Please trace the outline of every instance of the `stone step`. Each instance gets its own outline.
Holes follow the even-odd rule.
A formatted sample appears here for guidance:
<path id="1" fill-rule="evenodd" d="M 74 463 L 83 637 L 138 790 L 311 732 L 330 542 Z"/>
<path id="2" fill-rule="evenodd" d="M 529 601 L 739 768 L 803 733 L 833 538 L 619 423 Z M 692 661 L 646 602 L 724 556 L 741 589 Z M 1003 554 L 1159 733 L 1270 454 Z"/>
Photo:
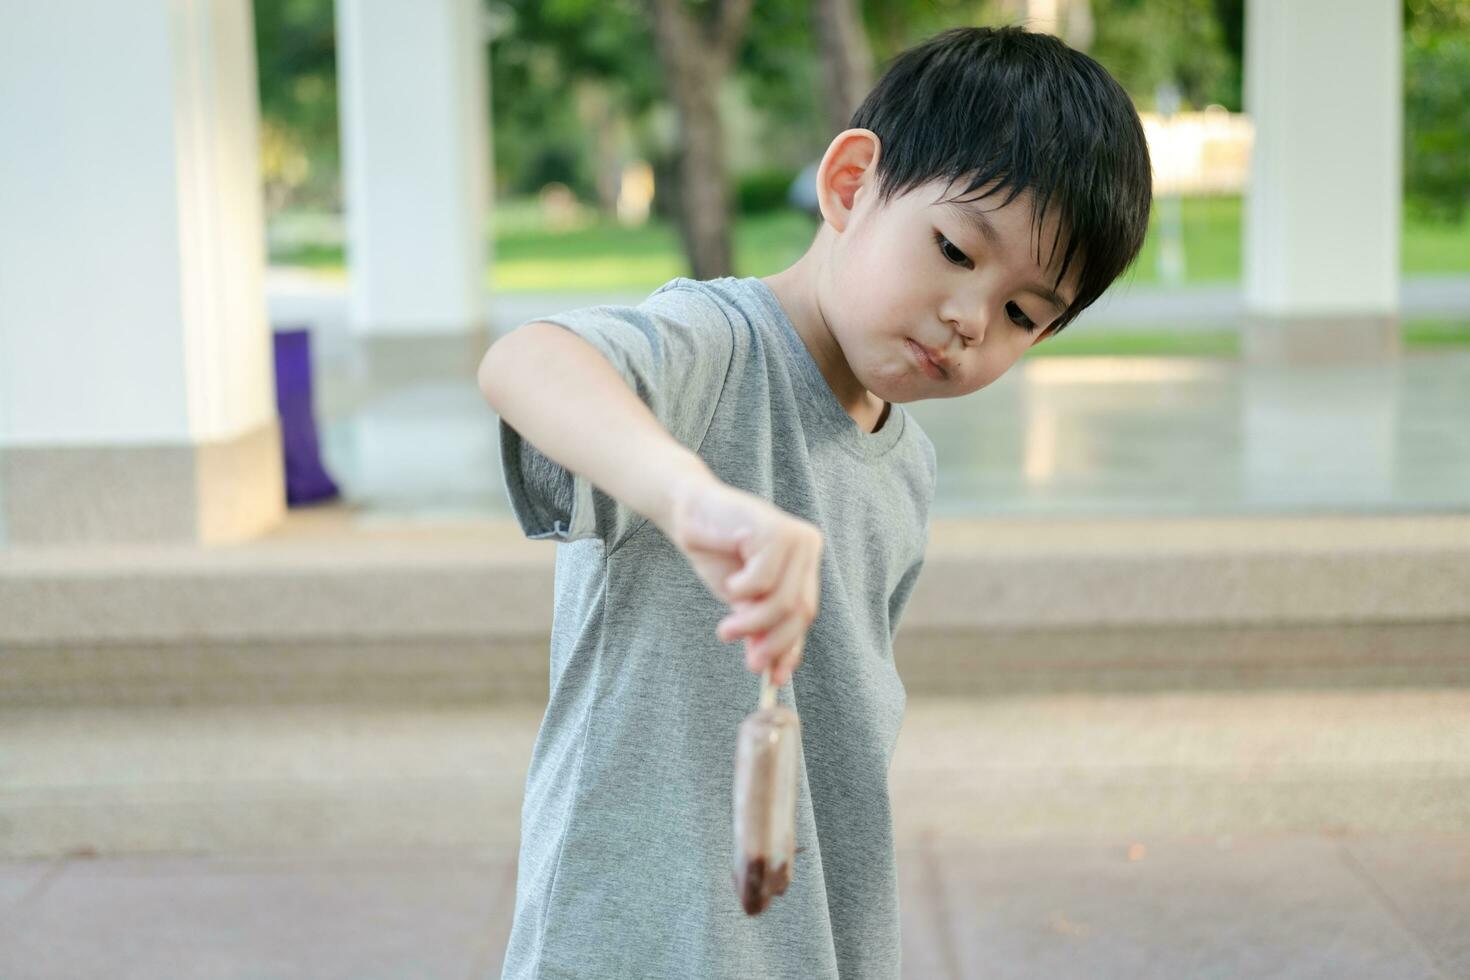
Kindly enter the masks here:
<path id="1" fill-rule="evenodd" d="M 1091 836 L 1470 832 L 1470 690 L 1359 690 L 1032 696 L 993 698 L 912 697 L 889 778 L 899 841 Z M 0 857 L 60 855 L 80 850 L 102 854 L 266 852 L 316 847 L 512 846 L 518 838 L 522 786 L 542 709 L 525 703 L 434 709 L 335 705 L 12 709 L 0 716 Z"/>
<path id="2" fill-rule="evenodd" d="M 935 520 L 926 565 L 900 629 L 895 653 L 909 692 L 977 694 L 1059 691 L 1470 685 L 1470 516 L 1427 517 L 1049 520 Z M 343 508 L 294 513 L 279 532 L 260 540 L 223 549 L 161 546 L 0 550 L 0 705 L 334 702 L 440 704 L 545 699 L 555 546 L 525 540 L 509 521 L 436 526 L 361 524 Z"/>

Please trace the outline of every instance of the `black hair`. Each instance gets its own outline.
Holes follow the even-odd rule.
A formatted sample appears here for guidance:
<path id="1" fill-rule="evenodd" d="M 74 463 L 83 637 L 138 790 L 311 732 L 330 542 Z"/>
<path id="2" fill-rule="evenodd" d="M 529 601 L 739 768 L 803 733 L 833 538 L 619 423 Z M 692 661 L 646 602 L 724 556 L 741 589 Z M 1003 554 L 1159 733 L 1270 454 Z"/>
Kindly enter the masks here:
<path id="1" fill-rule="evenodd" d="M 1033 194 L 1038 263 L 1050 267 L 1062 236 L 1066 238 L 1054 288 L 1058 288 L 1074 260 L 1080 263 L 1078 293 L 1053 327 L 1059 331 L 1096 300 L 1139 254 L 1146 233 L 1151 203 L 1151 165 L 1141 122 L 1128 94 L 1097 62 L 1051 35 L 1028 32 L 1018 27 L 948 29 L 898 55 L 851 119 L 851 127 L 872 130 L 881 141 L 876 177 L 882 202 L 934 180 L 967 184 L 953 199 L 977 200 L 1007 190 L 1002 207 L 1029 189 Z M 1058 208 L 1060 228 L 1043 263 L 1039 232 L 1050 207 Z"/>

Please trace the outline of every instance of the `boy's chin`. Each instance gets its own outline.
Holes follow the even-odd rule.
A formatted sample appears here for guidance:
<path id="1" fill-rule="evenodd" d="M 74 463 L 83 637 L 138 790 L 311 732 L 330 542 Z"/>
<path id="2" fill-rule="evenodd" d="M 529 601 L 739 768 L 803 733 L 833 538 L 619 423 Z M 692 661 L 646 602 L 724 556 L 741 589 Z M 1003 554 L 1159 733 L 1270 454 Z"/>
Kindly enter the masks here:
<path id="1" fill-rule="evenodd" d="M 865 387 L 870 393 L 886 402 L 905 404 L 939 396 L 924 391 L 911 384 L 906 384 L 901 380 L 879 378 L 861 379 Z"/>
<path id="2" fill-rule="evenodd" d="M 906 404 L 929 400 L 937 400 L 958 397 L 964 393 L 953 389 L 951 385 L 945 385 L 923 378 L 915 378 L 885 379 L 880 377 L 872 379 L 872 383 L 864 382 L 866 388 L 870 393 L 884 401 L 896 404 Z"/>
<path id="3" fill-rule="evenodd" d="M 884 401 L 896 404 L 910 404 L 925 400 L 933 400 L 950 396 L 934 393 L 921 393 L 908 392 L 889 396 L 880 395 Z"/>

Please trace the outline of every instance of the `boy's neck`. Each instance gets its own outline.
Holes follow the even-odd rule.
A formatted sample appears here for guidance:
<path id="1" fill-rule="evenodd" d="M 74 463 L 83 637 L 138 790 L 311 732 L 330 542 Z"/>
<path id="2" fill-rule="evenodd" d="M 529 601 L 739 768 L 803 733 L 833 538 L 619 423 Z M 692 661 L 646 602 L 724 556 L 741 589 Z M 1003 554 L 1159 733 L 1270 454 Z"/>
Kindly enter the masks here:
<path id="1" fill-rule="evenodd" d="M 872 433 L 886 423 L 890 410 L 888 404 L 865 389 L 853 373 L 821 309 L 816 288 L 817 276 L 821 269 L 823 236 L 819 235 L 807 253 L 788 269 L 762 279 L 775 295 L 841 406 L 864 432 Z"/>

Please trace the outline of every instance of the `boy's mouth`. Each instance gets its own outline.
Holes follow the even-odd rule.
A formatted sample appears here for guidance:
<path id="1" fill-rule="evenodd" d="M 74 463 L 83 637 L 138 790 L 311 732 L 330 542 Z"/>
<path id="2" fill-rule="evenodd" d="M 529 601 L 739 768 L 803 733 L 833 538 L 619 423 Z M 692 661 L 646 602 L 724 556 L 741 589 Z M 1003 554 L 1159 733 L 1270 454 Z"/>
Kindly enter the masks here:
<path id="1" fill-rule="evenodd" d="M 921 369 L 929 376 L 936 380 L 944 380 L 948 378 L 948 372 L 926 348 L 911 339 L 906 338 L 906 343 Z"/>

